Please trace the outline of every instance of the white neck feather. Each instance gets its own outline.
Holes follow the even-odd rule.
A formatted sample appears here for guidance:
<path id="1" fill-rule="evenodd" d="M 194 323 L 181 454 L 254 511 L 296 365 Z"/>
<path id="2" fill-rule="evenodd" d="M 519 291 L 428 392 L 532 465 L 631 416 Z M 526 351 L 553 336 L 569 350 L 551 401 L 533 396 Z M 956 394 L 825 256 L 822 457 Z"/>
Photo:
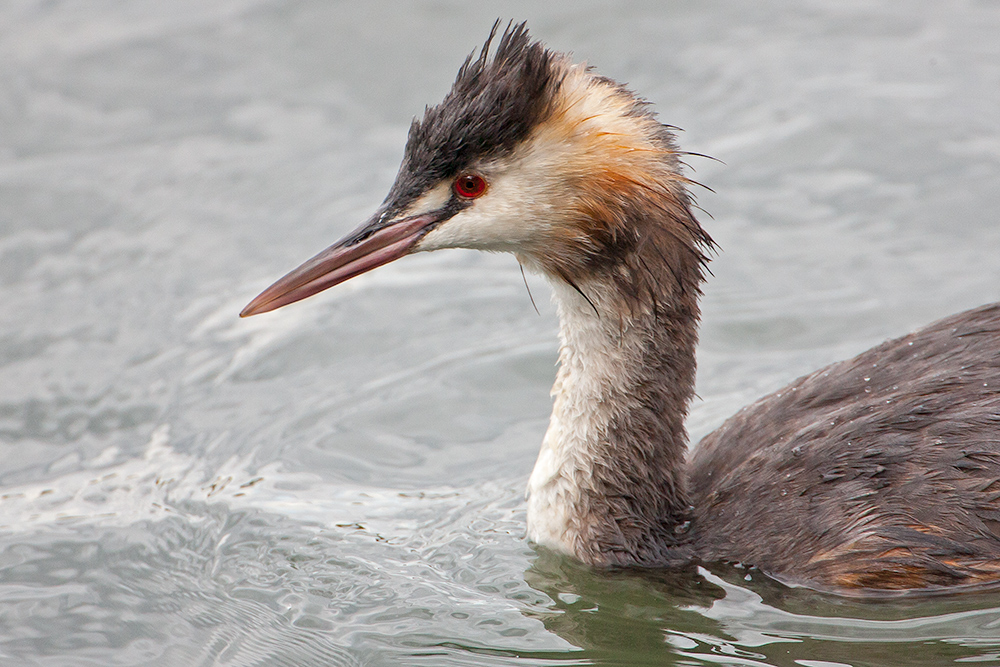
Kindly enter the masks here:
<path id="1" fill-rule="evenodd" d="M 529 480 L 527 494 L 527 522 L 529 538 L 536 543 L 566 553 L 581 556 L 588 488 L 594 464 L 602 463 L 607 454 L 602 451 L 609 425 L 620 412 L 629 409 L 630 372 L 641 359 L 642 340 L 636 330 L 621 326 L 618 315 L 604 303 L 600 293 L 587 294 L 594 306 L 572 287 L 559 280 L 552 280 L 553 294 L 560 320 L 560 341 L 559 368 L 552 392 L 554 403 L 549 425 L 536 463 Z"/>

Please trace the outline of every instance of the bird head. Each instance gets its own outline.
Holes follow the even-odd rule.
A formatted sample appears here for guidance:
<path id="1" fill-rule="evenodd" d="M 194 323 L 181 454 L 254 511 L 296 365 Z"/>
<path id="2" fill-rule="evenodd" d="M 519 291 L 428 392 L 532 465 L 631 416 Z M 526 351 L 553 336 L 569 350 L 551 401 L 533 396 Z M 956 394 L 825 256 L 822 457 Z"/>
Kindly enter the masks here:
<path id="1" fill-rule="evenodd" d="M 654 251 L 666 261 L 692 266 L 700 281 L 703 249 L 712 243 L 691 213 L 689 196 L 671 129 L 657 122 L 648 104 L 618 84 L 530 39 L 524 24 L 508 27 L 492 50 L 497 24 L 478 56 L 469 55 L 445 99 L 411 124 L 401 168 L 384 202 L 367 222 L 269 287 L 243 310 L 241 317 L 262 313 L 290 304 L 408 254 L 447 248 L 467 248 L 514 253 L 522 264 L 575 288 L 597 277 L 620 282 L 623 290 L 643 290 L 637 281 L 656 281 L 658 276 L 638 278 L 640 250 Z"/>

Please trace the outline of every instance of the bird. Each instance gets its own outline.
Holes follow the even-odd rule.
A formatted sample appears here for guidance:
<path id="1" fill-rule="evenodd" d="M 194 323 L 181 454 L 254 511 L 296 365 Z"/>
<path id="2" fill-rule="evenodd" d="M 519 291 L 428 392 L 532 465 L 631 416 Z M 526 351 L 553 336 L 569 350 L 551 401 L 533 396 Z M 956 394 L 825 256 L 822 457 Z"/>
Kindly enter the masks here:
<path id="1" fill-rule="evenodd" d="M 689 450 L 685 420 L 694 395 L 700 301 L 709 261 L 718 248 L 699 221 L 675 127 L 660 123 L 650 104 L 626 87 L 532 38 L 525 24 L 508 23 L 498 38 L 499 20 L 479 52 L 468 55 L 448 94 L 411 123 L 398 176 L 370 220 L 266 289 L 241 312 L 242 317 L 273 311 L 409 254 L 455 247 L 512 253 L 523 267 L 547 277 L 558 316 L 560 344 L 550 420 L 526 489 L 527 537 L 534 543 L 600 568 L 666 568 L 719 564 L 748 566 L 786 584 L 845 594 L 952 589 L 1000 582 L 1000 303 L 968 310 L 806 376 L 744 408 Z"/>

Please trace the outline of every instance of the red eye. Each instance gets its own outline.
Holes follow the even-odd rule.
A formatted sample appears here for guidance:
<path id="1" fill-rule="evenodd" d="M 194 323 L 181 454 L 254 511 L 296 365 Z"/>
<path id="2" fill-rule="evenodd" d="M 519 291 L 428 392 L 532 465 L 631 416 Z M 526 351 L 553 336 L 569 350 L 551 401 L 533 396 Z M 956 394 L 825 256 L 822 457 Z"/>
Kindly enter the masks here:
<path id="1" fill-rule="evenodd" d="M 456 193 L 463 198 L 476 198 L 482 195 L 486 191 L 487 183 L 482 177 L 474 174 L 463 174 L 456 179 L 453 186 Z"/>

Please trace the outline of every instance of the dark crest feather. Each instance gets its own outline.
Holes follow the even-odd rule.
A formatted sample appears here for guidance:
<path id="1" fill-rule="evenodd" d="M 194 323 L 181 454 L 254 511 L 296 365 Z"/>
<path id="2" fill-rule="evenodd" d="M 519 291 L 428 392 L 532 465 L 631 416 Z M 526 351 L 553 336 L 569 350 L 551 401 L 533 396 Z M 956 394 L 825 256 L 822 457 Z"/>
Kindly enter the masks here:
<path id="1" fill-rule="evenodd" d="M 553 66 L 556 56 L 537 41 L 532 41 L 525 24 L 508 25 L 491 56 L 491 47 L 499 26 L 497 20 L 478 56 L 469 55 L 459 71 L 452 88 L 440 104 L 427 108 L 422 119 L 412 122 L 400 172 L 387 200 L 395 208 L 402 208 L 427 188 L 442 180 L 453 176 L 478 160 L 488 160 L 508 155 L 548 113 L 560 81 L 558 69 Z"/>

